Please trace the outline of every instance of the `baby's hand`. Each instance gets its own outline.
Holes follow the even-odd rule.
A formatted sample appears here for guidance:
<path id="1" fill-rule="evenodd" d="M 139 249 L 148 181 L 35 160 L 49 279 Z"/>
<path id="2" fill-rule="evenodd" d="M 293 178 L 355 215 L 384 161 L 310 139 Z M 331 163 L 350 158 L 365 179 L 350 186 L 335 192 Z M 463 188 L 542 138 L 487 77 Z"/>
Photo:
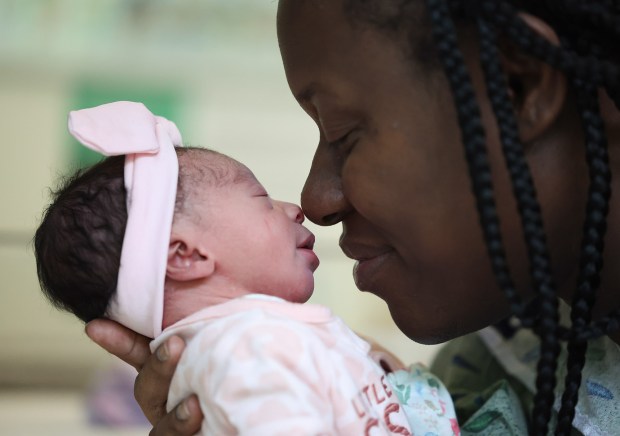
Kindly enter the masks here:
<path id="1" fill-rule="evenodd" d="M 149 347 L 150 339 L 140 335 L 113 321 L 105 319 L 97 319 L 87 324 L 86 333 L 95 343 L 137 369 L 138 373 L 134 387 L 134 394 L 144 414 L 154 426 L 149 435 L 191 436 L 199 431 L 203 417 L 196 397 L 192 396 L 186 399 L 178 405 L 170 412 L 166 412 L 167 397 L 171 379 L 185 345 L 182 339 L 178 337 L 171 337 L 151 355 Z"/>

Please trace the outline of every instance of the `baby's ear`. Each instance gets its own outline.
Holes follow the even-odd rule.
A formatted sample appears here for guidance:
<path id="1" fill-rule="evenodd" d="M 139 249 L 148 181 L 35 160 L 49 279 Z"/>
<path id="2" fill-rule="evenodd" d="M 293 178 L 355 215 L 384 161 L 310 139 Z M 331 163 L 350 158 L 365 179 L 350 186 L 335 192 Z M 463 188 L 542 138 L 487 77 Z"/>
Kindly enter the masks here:
<path id="1" fill-rule="evenodd" d="M 167 274 L 168 278 L 179 281 L 189 281 L 201 279 L 209 277 L 214 271 L 214 259 L 206 251 L 181 240 L 171 240 L 168 251 Z"/>

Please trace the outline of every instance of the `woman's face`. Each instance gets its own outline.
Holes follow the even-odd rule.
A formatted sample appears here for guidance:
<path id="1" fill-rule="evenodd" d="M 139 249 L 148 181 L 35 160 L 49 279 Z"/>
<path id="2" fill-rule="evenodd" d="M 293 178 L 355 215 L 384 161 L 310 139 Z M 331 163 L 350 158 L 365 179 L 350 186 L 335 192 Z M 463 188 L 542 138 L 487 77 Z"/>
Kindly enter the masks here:
<path id="1" fill-rule="evenodd" d="M 320 136 L 312 167 L 302 194 L 302 206 L 308 218 L 321 225 L 342 224 L 341 246 L 346 255 L 357 260 L 354 276 L 358 288 L 376 294 L 387 302 L 392 316 L 399 328 L 412 339 L 425 343 L 440 342 L 486 326 L 503 318 L 509 313 L 506 300 L 494 281 L 479 224 L 453 103 L 443 75 L 417 66 L 391 38 L 364 24 L 353 25 L 344 15 L 340 1 L 319 1 L 279 0 L 278 34 L 284 66 L 290 88 L 302 107 L 318 126 Z M 493 175 L 504 238 L 513 275 L 519 287 L 528 287 L 528 270 L 519 223 L 515 217 L 515 205 L 503 166 L 485 99 L 481 104 L 490 144 L 491 161 L 499 168 Z M 552 175 L 556 164 L 544 162 L 545 171 Z M 561 222 L 561 210 L 556 221 Z"/>

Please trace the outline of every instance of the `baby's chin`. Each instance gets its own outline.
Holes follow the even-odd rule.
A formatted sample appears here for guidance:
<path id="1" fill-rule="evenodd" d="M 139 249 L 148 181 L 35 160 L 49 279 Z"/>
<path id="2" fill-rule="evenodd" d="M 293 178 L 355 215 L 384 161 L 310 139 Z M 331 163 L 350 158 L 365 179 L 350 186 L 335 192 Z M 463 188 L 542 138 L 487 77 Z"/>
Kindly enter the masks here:
<path id="1" fill-rule="evenodd" d="M 301 303 L 305 303 L 311 298 L 313 294 L 313 290 L 310 291 L 305 293 L 305 294 L 302 298 L 294 302 Z"/>
<path id="2" fill-rule="evenodd" d="M 314 281 L 306 286 L 295 289 L 290 289 L 278 296 L 290 302 L 297 303 L 306 303 L 310 299 L 313 294 L 314 290 Z"/>

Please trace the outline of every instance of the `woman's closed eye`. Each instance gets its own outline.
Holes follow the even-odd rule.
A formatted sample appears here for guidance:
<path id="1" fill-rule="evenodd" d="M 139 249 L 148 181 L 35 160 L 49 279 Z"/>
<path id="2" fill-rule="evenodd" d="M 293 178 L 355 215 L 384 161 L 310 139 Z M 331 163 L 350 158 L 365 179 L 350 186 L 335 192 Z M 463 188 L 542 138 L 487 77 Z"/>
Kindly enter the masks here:
<path id="1" fill-rule="evenodd" d="M 323 133 L 326 142 L 329 147 L 344 155 L 349 153 L 351 145 L 355 142 L 356 135 L 363 123 L 359 116 L 340 110 L 331 110 L 327 109 L 323 111 L 322 116 L 319 120 L 319 128 Z"/>
<path id="2" fill-rule="evenodd" d="M 327 140 L 328 147 L 335 149 L 344 155 L 348 155 L 351 151 L 358 139 L 358 134 L 359 132 L 357 128 L 350 130 L 346 133 L 338 138 L 334 140 Z"/>

